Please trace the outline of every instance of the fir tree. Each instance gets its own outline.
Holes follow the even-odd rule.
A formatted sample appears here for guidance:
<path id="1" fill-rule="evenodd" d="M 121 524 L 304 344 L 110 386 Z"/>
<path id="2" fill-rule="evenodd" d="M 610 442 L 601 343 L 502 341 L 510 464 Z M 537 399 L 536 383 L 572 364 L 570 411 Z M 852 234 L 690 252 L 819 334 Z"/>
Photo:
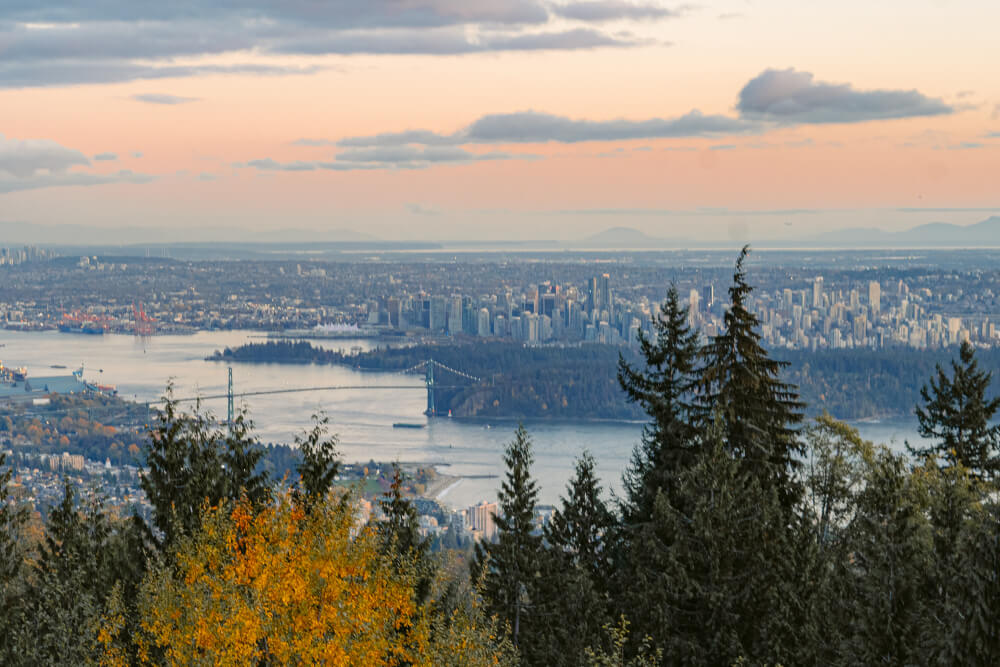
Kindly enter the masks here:
<path id="1" fill-rule="evenodd" d="M 638 637 L 650 636 L 668 665 L 731 665 L 743 656 L 755 664 L 792 663 L 799 639 L 791 615 L 796 604 L 793 547 L 776 487 L 764 485 L 759 477 L 745 474 L 740 460 L 724 445 L 721 425 L 708 431 L 694 465 L 681 475 L 677 494 L 673 500 L 663 493 L 658 494 L 651 521 L 637 534 L 630 551 L 642 566 L 633 568 L 635 579 L 624 605 Z"/>
<path id="2" fill-rule="evenodd" d="M 651 423 L 645 427 L 640 445 L 636 447 L 623 478 L 625 493 L 622 508 L 626 525 L 649 517 L 655 496 L 660 489 L 670 491 L 680 470 L 690 463 L 692 446 L 691 399 L 696 380 L 696 365 L 699 351 L 697 335 L 688 325 L 688 310 L 680 304 L 678 292 L 675 285 L 670 286 L 665 303 L 661 305 L 659 317 L 654 319 L 655 338 L 649 338 L 643 331 L 639 331 L 640 349 L 646 365 L 645 369 L 634 368 L 619 356 L 618 380 L 629 401 L 639 403 L 651 418 Z"/>
<path id="3" fill-rule="evenodd" d="M 907 470 L 906 460 L 879 446 L 868 464 L 863 488 L 857 496 L 857 514 L 847 528 L 851 542 L 851 564 L 845 571 L 848 578 L 845 588 L 845 638 L 840 660 L 846 664 L 918 664 L 927 650 L 923 637 L 927 622 L 927 592 L 933 589 L 931 575 L 935 564 L 932 541 L 932 532 L 920 483 Z"/>
<path id="4" fill-rule="evenodd" d="M 564 555 L 570 566 L 579 567 L 596 583 L 603 582 L 609 573 L 609 541 L 615 518 L 605 504 L 601 497 L 601 487 L 595 473 L 596 462 L 591 454 L 585 451 L 577 461 L 574 476 L 567 487 L 567 496 L 561 499 L 561 508 L 554 512 L 544 532 L 545 540 L 549 546 Z"/>
<path id="5" fill-rule="evenodd" d="M 135 597 L 145 572 L 150 551 L 136 519 L 114 520 L 104 508 L 104 501 L 99 497 L 86 503 L 83 508 L 77 507 L 74 485 L 66 481 L 62 502 L 50 512 L 45 536 L 35 568 L 29 615 L 32 619 L 31 638 L 21 644 L 22 661 L 31 664 L 85 664 L 94 653 L 97 632 L 106 603 L 113 590 L 117 590 L 129 596 L 130 617 L 126 623 L 132 632 L 139 630 L 134 607 Z"/>
<path id="6" fill-rule="evenodd" d="M 793 474 L 803 450 L 795 425 L 801 421 L 803 404 L 799 402 L 795 387 L 780 380 L 780 372 L 788 363 L 771 359 L 761 344 L 758 319 L 750 310 L 748 302 L 753 288 L 747 283 L 744 263 L 750 252 L 749 246 L 745 246 L 739 255 L 729 293 L 730 305 L 724 316 L 724 330 L 712 338 L 702 352 L 703 364 L 700 380 L 700 405 L 701 423 L 706 426 L 720 416 L 723 423 L 726 446 L 744 465 L 747 470 L 759 476 L 765 484 L 776 484 L 784 507 L 791 508 L 798 499 L 799 490 Z"/>
<path id="7" fill-rule="evenodd" d="M 228 488 L 226 496 L 235 500 L 244 494 L 257 509 L 271 501 L 271 489 L 267 473 L 257 469 L 265 454 L 264 450 L 253 436 L 254 424 L 244 406 L 236 415 L 228 427 L 223 443 L 223 462 L 228 476 Z"/>
<path id="8" fill-rule="evenodd" d="M 530 664 L 531 639 L 533 633 L 544 632 L 544 628 L 532 627 L 531 622 L 531 593 L 537 582 L 541 544 L 541 537 L 535 533 L 534 516 L 538 493 L 537 485 L 530 473 L 533 457 L 531 440 L 523 425 L 519 425 L 513 441 L 508 444 L 503 458 L 506 468 L 505 478 L 498 494 L 499 512 L 493 516 L 498 533 L 496 543 L 477 543 L 475 561 L 472 566 L 473 580 L 483 576 L 482 590 L 488 612 L 509 626 L 513 643 Z"/>
<path id="9" fill-rule="evenodd" d="M 150 435 L 146 450 L 146 469 L 141 479 L 141 485 L 153 509 L 153 523 L 160 535 L 160 545 L 168 552 L 181 536 L 191 536 L 199 526 L 205 503 L 213 506 L 228 496 L 229 484 L 224 467 L 223 453 L 219 434 L 214 430 L 208 417 L 198 413 L 187 415 L 180 413 L 172 395 L 172 387 L 168 385 L 164 406 Z"/>
<path id="10" fill-rule="evenodd" d="M 416 600 L 422 604 L 428 599 L 435 569 L 429 556 L 429 541 L 420 536 L 418 514 L 413 502 L 402 495 L 403 473 L 398 464 L 393 463 L 393 479 L 388 490 L 379 501 L 383 516 L 376 526 L 381 538 L 382 550 L 401 571 L 414 571 L 418 574 L 415 589 Z"/>
<path id="11" fill-rule="evenodd" d="M 942 615 L 945 626 L 936 637 L 940 646 L 937 656 L 940 664 L 960 664 L 975 667 L 985 667 L 1000 664 L 1000 617 L 997 612 L 1000 607 L 1000 507 L 994 502 L 989 502 L 977 512 L 973 519 L 965 524 L 958 551 L 959 561 L 951 587 L 951 597 Z"/>
<path id="12" fill-rule="evenodd" d="M 141 479 L 141 485 L 153 509 L 153 524 L 159 533 L 160 545 L 168 554 L 180 537 L 192 535 L 200 526 L 202 513 L 206 505 L 215 506 L 225 500 L 235 501 L 246 495 L 256 508 L 266 504 L 271 497 L 266 473 L 256 471 L 264 452 L 252 434 L 253 423 L 243 410 L 223 432 L 217 427 L 211 414 L 200 412 L 200 404 L 192 414 L 181 413 L 168 385 L 163 408 L 151 432 L 146 451 L 147 469 Z"/>
<path id="13" fill-rule="evenodd" d="M 1000 424 L 990 424 L 1000 405 L 1000 397 L 988 401 L 986 397 L 993 373 L 979 370 L 973 346 L 963 341 L 960 351 L 960 361 L 951 361 L 952 375 L 950 379 L 941 367 L 937 365 L 936 376 L 920 390 L 924 405 L 916 407 L 920 436 L 937 439 L 937 443 L 927 448 L 910 448 L 911 453 L 921 457 L 934 456 L 941 457 L 951 465 L 961 464 L 983 479 L 993 478 L 1000 467 L 1000 458 L 997 451 L 1000 446 Z"/>
<path id="14" fill-rule="evenodd" d="M 568 485 L 567 494 L 543 531 L 545 548 L 541 561 L 541 573 L 532 598 L 534 617 L 546 630 L 540 633 L 532 654 L 533 664 L 571 667 L 582 664 L 586 657 L 585 651 L 597 644 L 604 626 L 609 622 L 608 581 L 611 571 L 609 542 L 613 535 L 614 517 L 603 502 L 600 486 L 594 472 L 595 461 L 586 451 L 577 462 L 575 475 Z"/>
<path id="15" fill-rule="evenodd" d="M 24 533 L 28 518 L 27 508 L 9 495 L 9 485 L 13 470 L 5 465 L 7 455 L 0 453 L 0 664 L 15 664 L 16 655 L 15 648 L 16 637 L 25 621 L 26 588 L 25 569 L 26 556 L 24 543 L 25 537 Z"/>
<path id="16" fill-rule="evenodd" d="M 338 441 L 335 435 L 327 435 L 329 419 L 325 416 L 313 415 L 314 423 L 313 427 L 295 439 L 296 445 L 302 457 L 302 462 L 295 468 L 300 477 L 293 491 L 293 498 L 303 506 L 307 514 L 316 503 L 323 500 L 331 488 L 339 470 L 340 462 L 337 447 Z"/>

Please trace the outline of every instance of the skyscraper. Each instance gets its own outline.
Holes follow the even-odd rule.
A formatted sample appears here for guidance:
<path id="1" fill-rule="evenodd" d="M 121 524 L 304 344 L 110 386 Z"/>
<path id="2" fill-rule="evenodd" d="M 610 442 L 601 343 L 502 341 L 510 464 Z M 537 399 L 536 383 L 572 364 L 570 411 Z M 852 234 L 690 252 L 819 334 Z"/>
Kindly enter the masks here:
<path id="1" fill-rule="evenodd" d="M 703 309 L 707 311 L 709 309 L 714 305 L 714 285 L 709 284 L 702 287 L 702 296 L 701 300 Z"/>
<path id="2" fill-rule="evenodd" d="M 823 288 L 824 280 L 822 276 L 819 276 L 813 279 L 812 296 L 812 308 L 821 308 L 823 304 Z"/>
<path id="3" fill-rule="evenodd" d="M 870 281 L 868 287 L 868 293 L 870 310 L 873 318 L 877 317 L 880 312 L 880 284 L 876 281 Z"/>

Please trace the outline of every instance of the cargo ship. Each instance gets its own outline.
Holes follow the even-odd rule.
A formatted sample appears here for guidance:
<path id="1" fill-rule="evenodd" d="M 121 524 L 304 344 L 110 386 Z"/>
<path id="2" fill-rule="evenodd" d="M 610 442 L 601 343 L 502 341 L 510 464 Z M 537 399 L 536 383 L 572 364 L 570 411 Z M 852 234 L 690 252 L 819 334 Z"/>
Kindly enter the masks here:
<path id="1" fill-rule="evenodd" d="M 60 324 L 58 328 L 60 332 L 81 334 L 98 335 L 103 335 L 105 332 L 105 327 L 100 325 L 88 322 L 81 325 L 77 324 L 67 324 L 69 323 Z"/>

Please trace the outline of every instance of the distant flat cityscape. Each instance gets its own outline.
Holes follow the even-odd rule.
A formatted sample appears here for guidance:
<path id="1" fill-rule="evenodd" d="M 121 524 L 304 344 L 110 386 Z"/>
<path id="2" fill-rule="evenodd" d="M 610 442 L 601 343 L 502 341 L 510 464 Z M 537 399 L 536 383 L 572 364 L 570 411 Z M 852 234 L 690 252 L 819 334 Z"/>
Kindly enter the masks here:
<path id="1" fill-rule="evenodd" d="M 536 256 L 512 254 L 501 257 L 380 257 L 334 261 L 187 260 L 90 256 L 56 257 L 48 249 L 29 248 L 1 251 L 0 325 L 25 330 L 54 329 L 79 333 L 132 333 L 148 335 L 215 329 L 254 329 L 288 336 L 342 338 L 356 337 L 501 338 L 532 344 L 577 344 L 636 345 L 638 331 L 650 332 L 669 284 L 676 284 L 689 310 L 691 326 L 710 337 L 722 327 L 731 272 L 725 267 L 726 253 L 677 255 L 666 253 L 618 257 L 615 262 L 600 253 Z M 751 268 L 752 308 L 760 319 L 762 337 L 768 346 L 793 349 L 911 348 L 934 349 L 969 341 L 984 348 L 1000 345 L 1000 268 L 968 262 L 963 270 L 901 260 L 880 268 L 868 254 L 835 265 L 837 253 L 825 253 L 825 266 L 810 266 L 812 258 L 787 252 L 778 263 L 759 264 Z"/>

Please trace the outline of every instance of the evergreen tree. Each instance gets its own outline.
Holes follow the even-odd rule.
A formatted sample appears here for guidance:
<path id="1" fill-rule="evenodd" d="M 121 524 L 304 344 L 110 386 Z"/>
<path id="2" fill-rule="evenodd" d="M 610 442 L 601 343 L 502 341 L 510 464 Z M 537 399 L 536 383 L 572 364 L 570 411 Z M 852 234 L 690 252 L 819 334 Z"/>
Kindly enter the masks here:
<path id="1" fill-rule="evenodd" d="M 1000 506 L 995 502 L 988 502 L 977 512 L 973 519 L 965 523 L 958 550 L 959 562 L 954 571 L 955 576 L 951 584 L 951 596 L 942 616 L 945 626 L 937 637 L 940 646 L 937 657 L 940 664 L 960 664 L 975 667 L 985 667 L 1000 664 L 1000 617 L 997 612 L 1000 607 Z"/>
<path id="2" fill-rule="evenodd" d="M 596 583 L 603 582 L 609 573 L 609 540 L 615 519 L 601 497 L 601 487 L 595 473 L 596 462 L 591 454 L 585 451 L 577 461 L 574 476 L 567 488 L 567 496 L 561 499 L 561 507 L 554 512 L 544 532 L 545 540 L 550 547 L 565 556 L 569 565 L 581 568 Z"/>
<path id="3" fill-rule="evenodd" d="M 538 493 L 537 483 L 531 477 L 530 470 L 533 460 L 531 440 L 523 425 L 519 425 L 513 441 L 507 445 L 503 459 L 506 467 L 505 477 L 498 494 L 498 513 L 493 516 L 497 531 L 496 543 L 479 543 L 476 547 L 476 557 L 472 567 L 473 581 L 483 576 L 482 591 L 488 612 L 510 627 L 512 641 L 528 664 L 534 664 L 530 658 L 535 634 L 545 632 L 545 628 L 531 626 L 531 594 L 538 580 L 541 537 L 535 533 L 534 516 Z"/>
<path id="4" fill-rule="evenodd" d="M 925 496 L 918 479 L 907 472 L 906 460 L 879 446 L 868 464 L 863 488 L 857 495 L 857 512 L 848 529 L 851 546 L 851 564 L 845 571 L 849 578 L 845 587 L 845 638 L 840 658 L 843 664 L 919 664 L 928 651 L 924 638 L 924 630 L 927 626 L 927 592 L 933 589 L 931 576 L 935 565 L 932 533 Z"/>
<path id="5" fill-rule="evenodd" d="M 765 485 L 776 485 L 783 505 L 789 509 L 797 502 L 800 492 L 793 474 L 803 450 L 795 425 L 801 421 L 803 404 L 799 402 L 795 387 L 781 381 L 779 375 L 787 363 L 771 359 L 761 344 L 758 319 L 749 309 L 752 288 L 747 282 L 744 264 L 751 250 L 746 245 L 739 255 L 729 293 L 730 305 L 724 316 L 724 330 L 712 338 L 702 352 L 703 364 L 700 381 L 700 411 L 703 428 L 720 416 L 723 422 L 726 447 L 744 463 L 747 470 L 760 477 Z"/>
<path id="6" fill-rule="evenodd" d="M 230 482 L 224 467 L 225 463 L 219 433 L 213 429 L 210 419 L 197 411 L 191 415 L 182 414 L 172 396 L 172 386 L 168 385 L 164 406 L 151 432 L 146 451 L 146 469 L 141 479 L 141 485 L 153 509 L 153 523 L 158 532 L 161 547 L 168 552 L 181 536 L 191 536 L 200 525 L 202 511 L 206 503 L 213 506 L 230 495 Z"/>
<path id="7" fill-rule="evenodd" d="M 925 608 L 923 633 L 927 655 L 942 656 L 947 652 L 948 637 L 954 632 L 954 618 L 958 583 L 966 574 L 965 570 L 970 564 L 962 550 L 972 545 L 962 542 L 971 529 L 970 523 L 980 517 L 980 504 L 985 498 L 967 469 L 959 465 L 940 468 L 934 460 L 926 459 L 922 466 L 913 470 L 911 476 L 921 484 L 921 491 L 926 504 L 931 533 L 931 555 L 933 563 L 926 576 L 926 589 L 923 593 Z"/>
<path id="8" fill-rule="evenodd" d="M 322 501 L 330 490 L 339 470 L 340 462 L 337 447 L 338 441 L 335 435 L 327 435 L 329 420 L 327 416 L 313 415 L 314 423 L 313 427 L 295 439 L 296 445 L 302 457 L 302 462 L 295 468 L 300 477 L 293 491 L 293 498 L 303 506 L 307 514 L 316 503 Z"/>
<path id="9" fill-rule="evenodd" d="M 429 541 L 420 536 L 418 514 L 413 502 L 402 495 L 403 473 L 398 464 L 394 462 L 392 482 L 380 501 L 383 517 L 377 525 L 383 551 L 401 571 L 414 571 L 417 575 L 415 594 L 417 602 L 421 604 L 428 599 L 435 572 L 429 553 Z"/>
<path id="10" fill-rule="evenodd" d="M 651 522 L 637 534 L 630 551 L 642 564 L 632 570 L 636 578 L 625 604 L 638 637 L 650 636 L 655 646 L 662 650 L 666 665 L 733 665 L 741 656 L 755 664 L 794 663 L 800 639 L 791 618 L 796 604 L 793 547 L 776 487 L 764 485 L 759 477 L 746 474 L 739 459 L 724 444 L 721 425 L 709 431 L 694 465 L 681 475 L 677 496 L 672 500 L 663 493 L 658 494 Z"/>
<path id="11" fill-rule="evenodd" d="M 540 633 L 532 654 L 534 664 L 568 667 L 583 664 L 587 649 L 597 644 L 604 626 L 610 621 L 607 582 L 611 571 L 609 554 L 615 519 L 602 500 L 600 486 L 594 472 L 595 461 L 588 451 L 577 460 L 575 476 L 568 485 L 567 494 L 543 531 L 545 547 L 540 563 L 541 573 L 532 598 L 534 617 L 546 630 Z"/>
<path id="12" fill-rule="evenodd" d="M 623 477 L 625 496 L 621 505 L 626 525 L 647 519 L 651 513 L 654 499 L 660 489 L 670 491 L 675 483 L 678 472 L 690 463 L 692 446 L 691 399 L 696 380 L 696 366 L 699 350 L 697 333 L 688 326 L 688 309 L 681 305 L 676 285 L 670 285 L 665 303 L 661 305 L 659 317 L 654 319 L 655 337 L 651 339 L 641 329 L 638 334 L 641 352 L 646 365 L 645 369 L 634 368 L 619 355 L 618 380 L 629 401 L 639 403 L 651 418 L 651 423 L 644 428 L 641 444 L 634 449 L 631 461 Z"/>
<path id="13" fill-rule="evenodd" d="M 974 348 L 969 342 L 963 342 L 960 349 L 960 361 L 951 361 L 952 373 L 951 379 L 939 365 L 936 370 L 936 376 L 920 390 L 924 405 L 916 408 L 920 434 L 924 437 L 937 439 L 937 443 L 927 448 L 910 448 L 911 453 L 920 457 L 935 456 L 941 457 L 951 465 L 961 464 L 981 478 L 988 479 L 994 477 L 1000 468 L 998 453 L 1000 446 L 1000 424 L 990 424 L 1000 405 L 1000 396 L 989 401 L 986 397 L 992 378 L 992 372 L 979 370 Z"/>
<path id="14" fill-rule="evenodd" d="M 138 625 L 134 612 L 135 597 L 145 572 L 149 551 L 136 519 L 114 520 L 105 510 L 103 500 L 98 498 L 89 502 L 82 508 L 77 507 L 74 485 L 68 481 L 64 485 L 64 500 L 50 512 L 45 537 L 35 569 L 29 614 L 31 621 L 30 638 L 22 638 L 20 660 L 28 664 L 83 664 L 89 661 L 95 649 L 97 632 L 106 603 L 113 590 L 118 590 L 129 596 L 131 616 L 126 625 L 135 632 Z"/>
<path id="15" fill-rule="evenodd" d="M 140 482 L 153 509 L 153 524 L 159 533 L 160 545 L 167 553 L 180 537 L 192 535 L 200 526 L 201 516 L 206 505 L 215 506 L 225 500 L 236 501 L 244 495 L 258 508 L 270 501 L 270 489 L 266 473 L 256 470 L 264 452 L 252 434 L 253 424 L 243 410 L 224 431 L 216 426 L 211 415 L 200 411 L 200 404 L 192 414 L 181 413 L 168 384 L 163 408 L 150 435 L 146 453 L 147 469 Z"/>
<path id="16" fill-rule="evenodd" d="M 222 459 L 228 478 L 227 497 L 237 499 L 244 494 L 257 509 L 271 501 L 271 489 L 267 473 L 259 470 L 259 465 L 265 454 L 264 450 L 253 436 L 254 424 L 244 406 L 229 424 L 224 438 Z"/>
<path id="17" fill-rule="evenodd" d="M 16 655 L 15 650 L 17 636 L 22 628 L 22 623 L 26 621 L 25 609 L 27 589 L 25 575 L 26 566 L 25 539 L 24 531 L 28 520 L 28 510 L 15 499 L 9 496 L 9 485 L 13 470 L 5 465 L 7 455 L 0 453 L 0 664 L 15 664 Z"/>

